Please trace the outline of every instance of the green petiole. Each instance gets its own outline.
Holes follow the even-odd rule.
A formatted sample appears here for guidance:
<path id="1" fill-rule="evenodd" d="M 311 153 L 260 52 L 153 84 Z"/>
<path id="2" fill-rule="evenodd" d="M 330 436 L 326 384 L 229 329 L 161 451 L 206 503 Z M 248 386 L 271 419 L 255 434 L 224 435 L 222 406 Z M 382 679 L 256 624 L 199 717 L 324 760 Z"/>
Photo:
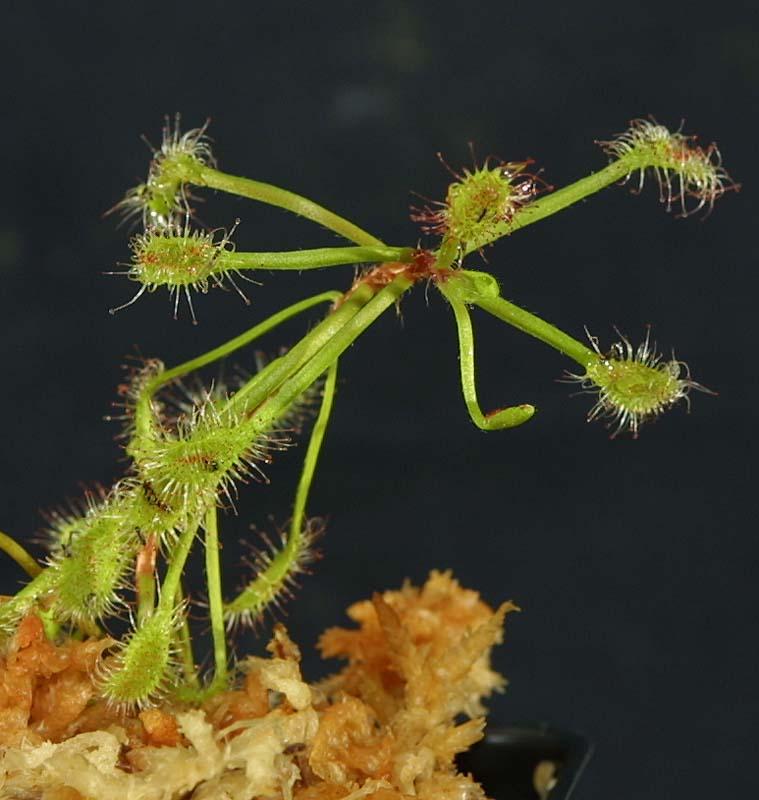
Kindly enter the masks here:
<path id="1" fill-rule="evenodd" d="M 360 245 L 383 246 L 382 241 L 351 222 L 305 197 L 273 185 L 247 178 L 230 175 L 205 165 L 189 176 L 191 182 L 197 185 L 215 189 L 282 208 L 317 223 Z"/>
<path id="2" fill-rule="evenodd" d="M 501 223 L 487 234 L 466 243 L 462 256 L 478 250 L 511 233 L 550 216 L 623 179 L 634 170 L 644 168 L 649 165 L 639 163 L 640 159 L 627 156 L 612 162 L 601 170 L 546 195 L 524 206 L 515 212 L 509 220 Z"/>
<path id="3" fill-rule="evenodd" d="M 220 546 L 218 531 L 217 510 L 216 506 L 211 506 L 206 513 L 204 525 L 205 537 L 205 562 L 209 610 L 214 652 L 214 675 L 210 689 L 215 690 L 223 688 L 227 685 L 228 675 L 227 653 L 223 614 L 223 603 L 220 560 L 219 556 Z"/>
<path id="4" fill-rule="evenodd" d="M 169 566 L 161 586 L 161 594 L 157 610 L 165 612 L 171 611 L 175 606 L 175 600 L 181 588 L 181 579 L 186 561 L 195 539 L 199 525 L 196 521 L 191 520 L 181 533 L 170 553 L 169 560 Z"/>
<path id="5" fill-rule="evenodd" d="M 0 549 L 16 562 L 30 577 L 34 578 L 42 572 L 42 568 L 28 552 L 10 536 L 0 531 Z"/>
<path id="6" fill-rule="evenodd" d="M 446 295 L 453 310 L 457 326 L 459 342 L 461 384 L 466 406 L 472 420 L 479 429 L 490 431 L 515 427 L 528 421 L 535 413 L 534 406 L 527 404 L 499 409 L 484 415 L 478 403 L 476 388 L 475 372 L 474 340 L 470 316 L 465 304 L 452 293 Z"/>
<path id="7" fill-rule="evenodd" d="M 549 323 L 530 313 L 501 297 L 491 298 L 473 299 L 474 304 L 496 317 L 507 323 L 547 344 L 570 358 L 587 370 L 588 365 L 599 360 L 599 356 L 580 342 Z"/>
<path id="8" fill-rule="evenodd" d="M 217 258 L 214 272 L 223 272 L 227 270 L 304 270 L 317 269 L 331 266 L 356 264 L 364 262 L 411 262 L 415 249 L 407 247 L 364 247 L 337 247 L 275 252 L 254 252 L 222 251 Z"/>
<path id="9" fill-rule="evenodd" d="M 404 276 L 400 276 L 375 294 L 375 290 L 367 284 L 360 286 L 351 299 L 361 294 L 360 302 L 362 307 L 329 336 L 324 345 L 283 384 L 280 389 L 268 396 L 257 409 L 254 416 L 263 431 L 280 417 L 339 357 L 383 312 L 398 302 L 403 295 L 413 284 L 411 280 Z M 352 300 L 348 300 L 333 316 L 337 315 Z"/>
<path id="10" fill-rule="evenodd" d="M 135 430 L 138 435 L 149 437 L 151 433 L 153 416 L 152 409 L 152 399 L 157 390 L 172 381 L 229 355 L 264 335 L 289 319 L 315 306 L 325 302 L 334 303 L 342 297 L 342 293 L 338 291 L 328 291 L 293 304 L 271 316 L 254 327 L 204 354 L 161 373 L 147 383 L 136 404 L 135 411 Z"/>
<path id="11" fill-rule="evenodd" d="M 230 399 L 229 406 L 239 411 L 254 409 L 265 400 L 298 370 L 305 363 L 330 342 L 360 311 L 374 296 L 374 289 L 366 284 L 362 284 L 335 310 L 330 314 L 288 352 L 271 363 L 267 368 L 256 375 Z M 329 362 L 325 364 L 319 375 L 327 369 Z M 303 391 L 312 385 L 308 384 Z"/>
<path id="12" fill-rule="evenodd" d="M 177 647 L 182 668 L 182 672 L 186 685 L 192 689 L 196 690 L 200 688 L 200 684 L 195 663 L 190 628 L 187 615 L 184 615 L 176 635 Z M 180 608 L 184 607 L 185 603 L 184 593 L 180 581 L 180 585 L 175 600 L 175 605 Z"/>
<path id="13" fill-rule="evenodd" d="M 228 617 L 233 620 L 239 617 L 258 618 L 265 608 L 273 602 L 281 591 L 286 588 L 287 582 L 302 568 L 299 562 L 308 557 L 310 543 L 307 539 L 307 529 L 306 506 L 315 470 L 332 407 L 336 387 L 337 361 L 328 370 L 323 390 L 321 406 L 311 434 L 297 489 L 289 533 L 282 549 L 270 555 L 268 561 L 248 586 L 228 604 L 225 610 Z"/>
<path id="14" fill-rule="evenodd" d="M 556 327 L 500 296 L 498 285 L 494 278 L 488 273 L 460 270 L 451 273 L 446 280 L 438 283 L 440 291 L 452 305 L 467 353 L 463 353 L 463 358 L 469 359 L 469 350 L 473 351 L 473 340 L 471 336 L 471 325 L 464 313 L 467 305 L 475 305 L 522 331 L 542 341 L 572 359 L 585 368 L 599 359 L 599 355 Z"/>

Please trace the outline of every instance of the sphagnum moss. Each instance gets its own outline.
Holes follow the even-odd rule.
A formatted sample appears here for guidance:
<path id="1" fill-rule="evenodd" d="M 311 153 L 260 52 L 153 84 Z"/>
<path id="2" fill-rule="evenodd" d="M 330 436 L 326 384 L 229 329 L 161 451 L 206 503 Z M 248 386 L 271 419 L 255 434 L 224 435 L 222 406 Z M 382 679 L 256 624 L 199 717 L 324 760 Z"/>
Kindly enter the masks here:
<path id="1" fill-rule="evenodd" d="M 288 190 L 218 170 L 204 126 L 182 133 L 177 122 L 165 125 L 163 143 L 155 150 L 145 183 L 129 191 L 116 209 L 143 222 L 145 230 L 132 239 L 132 258 L 125 275 L 139 286 L 136 297 L 167 287 L 177 313 L 180 297 L 185 295 L 194 322 L 191 292 L 212 289 L 266 271 L 315 269 L 370 263 L 348 287 L 298 301 L 206 353 L 168 370 L 155 359 L 134 372 L 124 394 L 125 450 L 131 461 L 130 473 L 80 513 L 54 515 L 50 560 L 41 566 L 4 533 L 0 547 L 30 573 L 31 581 L 0 607 L 0 629 L 7 640 L 27 614 L 38 613 L 50 638 L 80 637 L 108 627 L 111 615 L 128 614 L 133 629 L 103 664 L 98 691 L 114 706 L 143 708 L 168 695 L 199 703 L 230 686 L 228 639 L 240 624 L 254 624 L 266 610 L 283 599 L 314 557 L 313 541 L 322 524 L 307 517 L 308 498 L 333 403 L 339 357 L 373 322 L 419 283 L 437 288 L 452 309 L 458 333 L 462 392 L 471 420 L 483 430 L 505 429 L 526 423 L 537 411 L 527 402 L 484 413 L 477 398 L 474 334 L 469 310 L 474 306 L 553 347 L 579 366 L 568 375 L 598 397 L 587 418 L 607 418 L 613 435 L 625 431 L 637 437 L 642 424 L 674 406 L 698 386 L 682 361 L 662 359 L 648 337 L 637 348 L 624 338 L 605 353 L 592 338 L 590 347 L 503 297 L 495 275 L 463 269 L 466 257 L 611 185 L 638 176 L 638 190 L 650 173 L 658 183 L 662 202 L 683 216 L 712 208 L 717 199 L 736 186 L 724 169 L 716 145 L 700 148 L 693 138 L 649 120 L 634 120 L 627 132 L 601 144 L 611 163 L 594 173 L 554 192 L 524 160 L 484 163 L 455 172 L 444 200 L 411 210 L 422 231 L 440 239 L 429 247 L 391 246 L 342 216 Z M 265 477 L 265 464 L 290 442 L 303 398 L 320 395 L 289 524 L 284 529 L 281 546 L 271 546 L 253 560 L 254 574 L 236 595 L 224 600 L 219 559 L 218 509 L 231 506 L 241 483 Z M 286 209 L 328 229 L 347 241 L 343 246 L 282 252 L 245 252 L 232 245 L 231 233 L 207 232 L 192 226 L 192 192 L 208 187 Z M 288 350 L 230 391 L 186 392 L 184 401 L 169 414 L 170 394 L 187 375 L 237 352 L 292 318 L 322 304 L 329 305 L 325 317 Z M 194 661 L 182 577 L 191 551 L 199 542 L 204 546 L 208 613 L 213 641 L 214 671 L 201 679 Z"/>

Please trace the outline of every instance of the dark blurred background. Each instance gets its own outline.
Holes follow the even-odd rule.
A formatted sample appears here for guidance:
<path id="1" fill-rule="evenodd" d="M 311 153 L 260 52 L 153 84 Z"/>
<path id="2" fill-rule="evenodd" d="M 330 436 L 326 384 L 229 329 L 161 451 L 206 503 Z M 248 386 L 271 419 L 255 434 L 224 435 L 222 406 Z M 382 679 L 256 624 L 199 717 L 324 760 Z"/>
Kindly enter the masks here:
<path id="1" fill-rule="evenodd" d="M 590 399 L 555 381 L 571 364 L 552 351 L 491 319 L 476 314 L 480 394 L 485 408 L 530 401 L 540 409 L 532 423 L 511 432 L 482 434 L 470 423 L 460 395 L 455 332 L 450 313 L 436 293 L 419 290 L 403 302 L 402 321 L 388 313 L 343 359 L 340 389 L 310 508 L 329 519 L 322 560 L 288 609 L 287 624 L 306 652 L 311 676 L 325 671 L 312 648 L 323 626 L 344 622 L 343 609 L 352 601 L 448 566 L 493 604 L 512 597 L 525 610 L 508 618 L 506 641 L 495 657 L 511 686 L 491 703 L 495 724 L 535 719 L 582 732 L 597 744 L 577 797 L 746 797 L 752 787 L 756 732 L 755 345 L 758 21 L 748 2 L 717 5 L 485 2 L 475 4 L 406 2 L 261 4 L 5 2 L 0 40 L 2 96 L 0 226 L 2 420 L 0 529 L 29 540 L 43 527 L 40 512 L 81 494 L 82 485 L 113 482 L 126 469 L 108 414 L 126 355 L 138 353 L 176 363 L 231 337 L 288 302 L 351 282 L 351 267 L 307 275 L 267 274 L 248 308 L 232 293 L 215 292 L 196 301 L 201 325 L 193 328 L 185 308 L 176 322 L 162 291 L 111 318 L 106 309 L 130 298 L 135 286 L 102 273 L 127 260 L 129 231 L 102 213 L 145 176 L 149 154 L 139 134 L 158 144 L 163 115 L 180 111 L 188 128 L 209 118 L 220 167 L 293 189 L 345 214 L 392 244 L 416 244 L 419 232 L 407 216 L 412 192 L 442 198 L 449 178 L 434 153 L 457 165 L 470 163 L 467 143 L 510 161 L 530 155 L 558 187 L 601 167 L 607 160 L 595 144 L 644 114 L 719 143 L 727 168 L 744 189 L 722 199 L 709 219 L 676 220 L 659 206 L 653 185 L 638 198 L 618 187 L 515 235 L 486 252 L 507 296 L 582 338 L 584 324 L 608 346 L 615 325 L 638 340 L 649 322 L 661 346 L 689 363 L 695 378 L 720 396 L 694 395 L 691 415 L 680 406 L 633 441 L 584 422 Z M 286 213 L 209 193 L 199 215 L 211 227 L 243 219 L 234 239 L 242 250 L 290 249 L 336 243 L 335 237 Z M 252 523 L 270 532 L 287 519 L 303 448 L 283 454 L 269 470 L 273 485 L 244 488 L 237 516 L 223 520 L 229 583 L 239 579 L 240 546 Z M 265 341 L 271 353 L 298 337 L 302 322 Z M 23 577 L 13 564 L 2 561 L 6 593 Z M 252 637 L 239 649 L 262 648 Z"/>

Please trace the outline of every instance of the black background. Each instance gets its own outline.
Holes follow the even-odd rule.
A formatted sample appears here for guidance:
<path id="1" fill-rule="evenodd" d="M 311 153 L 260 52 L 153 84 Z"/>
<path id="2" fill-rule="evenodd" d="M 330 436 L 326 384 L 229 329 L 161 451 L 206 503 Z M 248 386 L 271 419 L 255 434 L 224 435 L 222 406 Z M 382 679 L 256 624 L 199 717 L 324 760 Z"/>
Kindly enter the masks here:
<path id="1" fill-rule="evenodd" d="M 125 470 L 107 414 L 126 354 L 138 352 L 176 363 L 236 334 L 287 302 L 351 281 L 351 267 L 318 274 L 265 276 L 247 309 L 234 294 L 214 293 L 196 302 L 201 324 L 193 329 L 185 312 L 173 322 L 165 293 L 154 294 L 113 318 L 106 310 L 130 297 L 134 286 L 102 273 L 128 257 L 128 231 L 100 215 L 145 174 L 149 154 L 138 135 L 158 143 L 163 114 L 181 111 L 188 128 L 212 117 L 211 133 L 222 169 L 287 186 L 349 216 L 390 243 L 415 244 L 419 233 L 408 218 L 409 190 L 440 198 L 448 180 L 434 153 L 456 165 L 469 163 L 467 142 L 510 161 L 530 155 L 558 187 L 606 163 L 595 142 L 623 129 L 631 117 L 647 115 L 719 143 L 727 167 L 744 191 L 724 197 L 709 219 L 676 220 L 659 206 L 652 186 L 639 198 L 619 187 L 513 236 L 486 253 L 506 295 L 581 338 L 584 324 L 609 345 L 615 324 L 638 340 L 649 322 L 660 344 L 689 363 L 696 378 L 720 396 L 694 395 L 691 415 L 678 408 L 632 442 L 583 421 L 590 401 L 555 381 L 570 364 L 554 352 L 481 314 L 476 317 L 481 398 L 485 407 L 532 401 L 540 410 L 532 423 L 513 431 L 483 435 L 470 424 L 459 394 L 454 326 L 441 299 L 420 289 L 402 304 L 402 324 L 389 313 L 343 359 L 339 394 L 310 508 L 330 518 L 323 559 L 288 609 L 287 623 L 304 647 L 311 676 L 322 670 L 312 648 L 319 629 L 341 621 L 344 606 L 376 589 L 422 580 L 430 567 L 448 567 L 493 604 L 512 597 L 525 611 L 511 617 L 495 663 L 510 679 L 508 693 L 491 702 L 495 721 L 542 720 L 587 733 L 598 749 L 577 797 L 740 797 L 755 785 L 756 565 L 753 464 L 756 423 L 755 341 L 758 28 L 746 5 L 485 2 L 474 4 L 405 2 L 349 3 L 4 3 L 0 47 L 3 101 L 0 233 L 2 414 L 0 529 L 28 539 L 41 529 L 39 511 L 81 494 L 80 484 L 111 483 Z M 243 219 L 235 240 L 242 250 L 289 249 L 335 243 L 333 236 L 282 212 L 209 194 L 200 216 L 213 226 Z M 238 516 L 223 521 L 229 582 L 239 579 L 240 540 L 252 522 L 269 530 L 286 519 L 302 451 L 293 450 L 269 469 L 272 485 L 244 489 Z M 295 339 L 302 327 L 296 323 L 265 343 L 271 352 Z M 13 565 L 1 564 L 7 593 L 21 577 Z"/>

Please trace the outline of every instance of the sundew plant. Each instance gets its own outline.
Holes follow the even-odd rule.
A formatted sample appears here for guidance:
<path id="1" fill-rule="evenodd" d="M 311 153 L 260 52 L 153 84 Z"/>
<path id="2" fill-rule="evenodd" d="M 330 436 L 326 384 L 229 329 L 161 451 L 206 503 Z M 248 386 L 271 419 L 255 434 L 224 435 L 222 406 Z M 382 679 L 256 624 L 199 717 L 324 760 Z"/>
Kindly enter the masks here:
<path id="1" fill-rule="evenodd" d="M 564 378 L 594 396 L 587 418 L 604 420 L 613 435 L 638 436 L 643 424 L 681 403 L 687 406 L 692 390 L 702 390 L 685 363 L 662 355 L 648 335 L 636 345 L 624 337 L 603 346 L 593 334 L 582 342 L 502 296 L 495 273 L 469 269 L 491 245 L 616 183 L 630 184 L 637 193 L 652 179 L 666 210 L 681 218 L 710 213 L 720 195 L 737 188 L 723 167 L 717 145 L 699 146 L 694 137 L 664 127 L 652 119 L 635 119 L 626 131 L 600 144 L 609 162 L 595 173 L 554 191 L 527 160 L 506 162 L 490 159 L 454 171 L 445 198 L 411 209 L 426 246 L 394 246 L 311 200 L 282 188 L 220 171 L 204 127 L 181 132 L 178 120 L 166 123 L 161 146 L 154 151 L 145 182 L 129 191 L 115 209 L 143 228 L 131 238 L 131 259 L 123 275 L 137 286 L 134 296 L 115 312 L 154 292 L 168 290 L 175 319 L 182 311 L 195 323 L 197 297 L 215 288 L 230 289 L 246 302 L 247 283 L 261 272 L 296 271 L 358 265 L 353 283 L 296 301 L 191 361 L 168 368 L 155 358 L 132 370 L 123 399 L 124 445 L 131 466 L 111 489 L 89 493 L 77 509 L 51 514 L 48 558 L 39 564 L 16 541 L 2 533 L 0 547 L 29 574 L 30 581 L 0 606 L 0 631 L 7 641 L 31 611 L 40 616 L 49 639 L 82 638 L 111 630 L 113 618 L 126 619 L 132 630 L 113 647 L 97 678 L 98 693 L 115 706 L 138 710 L 168 697 L 192 703 L 229 688 L 234 672 L 228 644 L 240 625 L 251 625 L 290 593 L 300 573 L 308 568 L 322 523 L 308 516 L 308 498 L 333 404 L 340 356 L 384 313 L 395 308 L 416 286 L 442 295 L 458 331 L 460 375 L 464 403 L 474 425 L 487 432 L 527 424 L 537 410 L 528 402 L 485 412 L 478 403 L 472 309 L 481 310 L 558 350 L 569 360 Z M 264 466 L 301 431 L 311 429 L 289 523 L 279 542 L 264 544 L 242 589 L 235 594 L 224 590 L 220 564 L 219 511 L 231 508 L 244 484 L 263 475 Z M 235 243 L 235 225 L 222 232 L 198 228 L 192 215 L 195 194 L 212 189 L 283 208 L 331 231 L 346 241 L 341 246 L 273 252 L 246 252 Z M 234 385 L 205 385 L 189 377 L 208 365 L 236 354 L 287 320 L 319 307 L 322 319 L 286 351 Z M 188 618 L 208 617 L 213 645 L 213 669 L 208 675 L 198 670 Z M 193 547 L 204 550 L 206 584 L 203 603 L 191 603 L 182 580 Z M 498 269 L 496 253 L 487 259 Z"/>

